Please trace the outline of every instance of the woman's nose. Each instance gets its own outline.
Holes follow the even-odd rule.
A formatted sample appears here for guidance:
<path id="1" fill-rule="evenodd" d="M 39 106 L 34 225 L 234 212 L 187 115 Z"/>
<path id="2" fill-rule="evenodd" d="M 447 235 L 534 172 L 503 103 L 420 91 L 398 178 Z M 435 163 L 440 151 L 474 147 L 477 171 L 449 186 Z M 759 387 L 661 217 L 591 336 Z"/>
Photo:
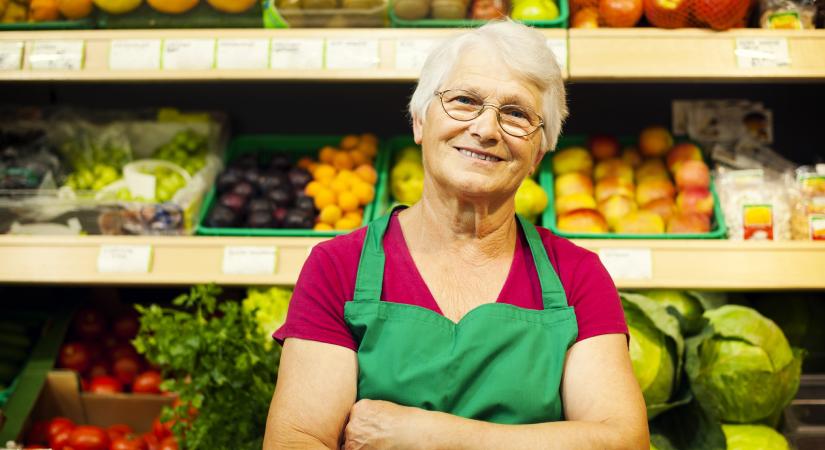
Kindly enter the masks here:
<path id="1" fill-rule="evenodd" d="M 495 108 L 487 105 L 485 105 L 480 115 L 471 121 L 471 134 L 476 135 L 481 142 L 492 140 L 497 141 L 501 139 L 500 130 L 497 116 L 498 112 Z"/>

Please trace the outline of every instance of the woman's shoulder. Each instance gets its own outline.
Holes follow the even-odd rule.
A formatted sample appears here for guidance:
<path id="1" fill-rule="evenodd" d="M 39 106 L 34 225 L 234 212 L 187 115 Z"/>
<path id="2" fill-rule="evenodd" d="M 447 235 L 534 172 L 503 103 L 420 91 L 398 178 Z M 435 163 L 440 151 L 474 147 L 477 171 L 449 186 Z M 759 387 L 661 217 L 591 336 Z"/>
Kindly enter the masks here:
<path id="1" fill-rule="evenodd" d="M 585 260 L 592 260 L 599 257 L 593 252 L 577 245 L 568 239 L 554 234 L 551 230 L 540 226 L 535 226 L 538 232 L 544 246 L 552 262 L 566 265 L 572 263 L 577 264 Z"/>
<path id="2" fill-rule="evenodd" d="M 312 249 L 311 256 L 329 259 L 342 263 L 356 261 L 360 259 L 361 250 L 365 240 L 367 228 L 361 227 L 346 234 L 340 235 L 328 240 L 316 244 Z"/>

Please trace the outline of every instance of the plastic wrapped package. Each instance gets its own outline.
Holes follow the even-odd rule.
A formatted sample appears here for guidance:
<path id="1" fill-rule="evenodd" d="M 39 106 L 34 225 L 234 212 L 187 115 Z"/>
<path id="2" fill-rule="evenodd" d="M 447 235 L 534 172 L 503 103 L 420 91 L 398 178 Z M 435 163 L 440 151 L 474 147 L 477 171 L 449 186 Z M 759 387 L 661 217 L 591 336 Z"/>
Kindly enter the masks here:
<path id="1" fill-rule="evenodd" d="M 728 235 L 731 240 L 791 240 L 791 209 L 786 181 L 780 177 L 767 177 L 762 170 L 732 170 L 718 169 L 715 180 L 722 208 L 728 228 Z"/>
<path id="2" fill-rule="evenodd" d="M 767 29 L 811 29 L 815 28 L 815 21 L 817 10 L 816 0 L 760 0 L 760 27 Z"/>
<path id="3" fill-rule="evenodd" d="M 796 170 L 796 184 L 791 191 L 792 213 L 791 220 L 792 236 L 793 240 L 825 240 L 825 164 L 820 164 L 816 166 L 802 166 Z"/>

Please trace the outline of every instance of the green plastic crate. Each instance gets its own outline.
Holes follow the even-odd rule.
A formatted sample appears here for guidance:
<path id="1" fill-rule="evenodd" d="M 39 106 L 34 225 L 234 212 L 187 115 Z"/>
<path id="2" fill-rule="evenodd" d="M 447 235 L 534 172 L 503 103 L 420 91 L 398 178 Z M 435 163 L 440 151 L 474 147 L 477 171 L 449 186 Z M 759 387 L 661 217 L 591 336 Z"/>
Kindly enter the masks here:
<path id="1" fill-rule="evenodd" d="M 727 229 L 720 203 L 713 181 L 711 181 L 710 190 L 714 199 L 714 206 L 711 229 L 708 233 L 644 234 L 600 233 L 574 233 L 562 231 L 557 228 L 557 218 L 555 208 L 554 177 L 552 169 L 552 154 L 545 156 L 540 173 L 540 184 L 547 194 L 549 199 L 548 206 L 543 214 L 542 221 L 545 227 L 549 228 L 554 234 L 568 238 L 581 239 L 719 239 L 726 239 Z M 560 138 L 557 146 L 559 150 L 572 146 L 586 146 L 587 136 L 569 136 Z M 636 138 L 623 137 L 618 140 L 622 146 L 636 145 Z"/>
<path id="2" fill-rule="evenodd" d="M 64 20 L 40 22 L 32 22 L 4 23 L 0 24 L 0 31 L 30 31 L 53 30 L 93 29 L 95 28 L 95 19 L 91 16 L 86 18 L 77 20 Z"/>
<path id="3" fill-rule="evenodd" d="M 395 15 L 393 4 L 394 0 L 389 4 L 389 15 L 392 28 L 464 28 L 479 27 L 487 23 L 489 20 L 457 19 L 431 19 L 409 20 L 401 19 Z M 527 25 L 539 28 L 568 28 L 569 11 L 568 0 L 558 0 L 559 15 L 554 20 L 524 21 L 518 21 Z"/>
<path id="4" fill-rule="evenodd" d="M 248 153 L 259 153 L 263 154 L 281 152 L 292 155 L 295 161 L 304 156 L 316 157 L 319 149 L 327 145 L 336 146 L 340 143 L 342 136 L 338 135 L 247 135 L 237 137 L 230 142 L 224 157 L 225 164 L 242 155 Z M 207 195 L 204 205 L 201 209 L 196 234 L 200 235 L 221 236 L 246 236 L 267 237 L 271 236 L 290 237 L 329 237 L 345 234 L 351 231 L 317 231 L 309 229 L 265 228 L 258 229 L 248 228 L 220 228 L 208 227 L 205 223 L 209 213 L 217 200 L 217 192 L 214 185 Z M 374 166 L 378 175 L 375 188 L 376 196 L 373 202 L 365 206 L 362 225 L 367 225 L 372 218 L 382 181 L 387 178 L 381 175 L 387 171 L 387 155 L 379 141 L 379 149 Z"/>
<path id="5" fill-rule="evenodd" d="M 263 28 L 263 15 L 261 3 L 257 1 L 249 10 L 236 14 L 225 13 L 218 11 L 205 2 L 201 2 L 190 10 L 180 14 L 168 14 L 157 11 L 145 3 L 133 11 L 125 14 L 109 14 L 99 11 L 97 19 L 97 27 L 103 29 L 149 29 L 234 28 Z"/>

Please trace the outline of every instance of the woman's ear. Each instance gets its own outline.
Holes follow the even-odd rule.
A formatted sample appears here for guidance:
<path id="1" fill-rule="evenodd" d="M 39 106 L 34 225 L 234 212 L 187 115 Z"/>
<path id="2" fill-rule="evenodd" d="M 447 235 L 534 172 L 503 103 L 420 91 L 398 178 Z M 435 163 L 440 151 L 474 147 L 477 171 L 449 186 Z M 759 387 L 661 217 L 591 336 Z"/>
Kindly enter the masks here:
<path id="1" fill-rule="evenodd" d="M 423 120 L 417 113 L 413 113 L 412 118 L 413 134 L 414 140 L 417 145 L 421 145 L 423 137 Z"/>

